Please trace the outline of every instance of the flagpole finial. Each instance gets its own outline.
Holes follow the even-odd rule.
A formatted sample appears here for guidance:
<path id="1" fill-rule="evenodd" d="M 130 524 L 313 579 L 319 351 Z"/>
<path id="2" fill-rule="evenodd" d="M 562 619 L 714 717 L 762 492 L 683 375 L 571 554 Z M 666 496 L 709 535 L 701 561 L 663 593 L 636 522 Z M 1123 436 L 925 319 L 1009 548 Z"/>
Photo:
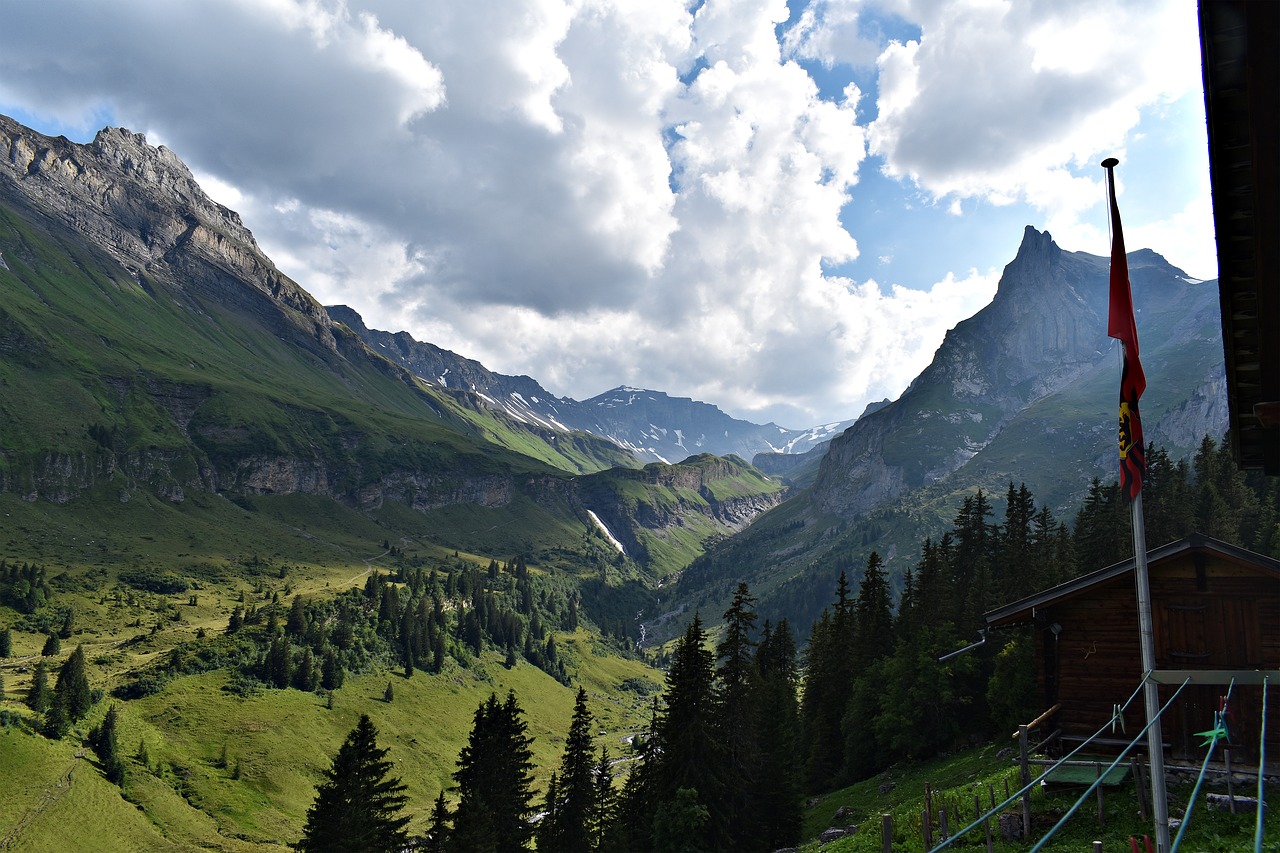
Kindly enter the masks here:
<path id="1" fill-rule="evenodd" d="M 1109 170 L 1113 168 L 1119 164 L 1119 160 L 1114 157 L 1109 157 L 1101 162 L 1102 167 Z"/>

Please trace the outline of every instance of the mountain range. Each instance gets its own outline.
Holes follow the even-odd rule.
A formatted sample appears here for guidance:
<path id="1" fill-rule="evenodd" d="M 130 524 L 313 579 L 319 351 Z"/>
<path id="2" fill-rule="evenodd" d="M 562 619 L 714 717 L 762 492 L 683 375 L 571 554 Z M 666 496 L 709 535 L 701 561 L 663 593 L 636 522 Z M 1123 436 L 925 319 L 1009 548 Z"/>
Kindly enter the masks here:
<path id="1" fill-rule="evenodd" d="M 529 377 L 497 374 L 475 361 L 414 338 L 406 332 L 391 333 L 367 328 L 357 311 L 341 304 L 326 309 L 330 317 L 353 330 L 375 351 L 410 370 L 424 382 L 439 389 L 477 395 L 485 405 L 524 423 L 558 431 L 582 431 L 611 441 L 644 461 L 677 462 L 694 454 L 735 455 L 751 461 L 757 454 L 799 455 L 820 446 L 852 424 L 852 419 L 801 430 L 788 429 L 772 423 L 761 425 L 730 417 L 714 405 L 657 391 L 620 386 L 584 401 L 555 396 Z"/>
<path id="2" fill-rule="evenodd" d="M 1060 517 L 1069 518 L 1094 477 L 1112 478 L 1116 352 L 1105 334 L 1107 259 L 1059 248 L 1048 234 L 1030 227 L 991 304 L 950 331 L 931 364 L 898 399 L 872 405 L 857 419 L 802 432 L 736 420 L 709 404 L 625 386 L 582 402 L 552 395 L 529 376 L 505 376 L 406 334 L 370 330 L 349 306 L 323 307 L 273 265 L 235 214 L 207 197 L 175 154 L 125 130 L 107 128 L 87 146 L 49 138 L 0 117 L 0 382 L 0 491 L 68 506 L 93 495 L 125 502 L 144 494 L 175 504 L 199 494 L 245 503 L 276 496 L 313 494 L 352 512 L 387 515 L 392 504 L 415 511 L 395 516 L 443 546 L 490 552 L 555 546 L 597 530 L 636 563 L 641 587 L 701 559 L 665 594 L 712 606 L 730 578 L 750 578 L 768 603 L 772 591 L 828 583 L 823 567 L 878 547 L 892 571 L 900 572 L 921 540 L 949 522 L 960 496 L 981 488 L 1000 495 L 1009 482 L 1024 483 Z M 1148 437 L 1180 456 L 1226 426 L 1225 387 L 1215 285 L 1196 281 L 1147 249 L 1129 256 L 1149 387 L 1142 406 Z M 455 524 L 458 512 L 493 516 L 491 524 L 462 526 Z"/>

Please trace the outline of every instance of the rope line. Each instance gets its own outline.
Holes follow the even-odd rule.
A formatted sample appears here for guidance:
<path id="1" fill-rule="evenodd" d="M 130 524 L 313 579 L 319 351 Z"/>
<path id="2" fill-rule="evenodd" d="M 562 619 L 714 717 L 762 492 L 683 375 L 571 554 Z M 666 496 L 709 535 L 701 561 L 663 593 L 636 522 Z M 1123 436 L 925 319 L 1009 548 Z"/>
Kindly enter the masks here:
<path id="1" fill-rule="evenodd" d="M 1209 763 L 1221 734 L 1226 732 L 1226 721 L 1231 694 L 1235 681 L 1234 676 L 1230 682 L 1228 690 L 1220 711 L 1214 713 L 1214 727 L 1211 731 L 1197 734 L 1208 736 L 1208 750 L 1190 796 L 1180 825 L 1171 847 L 1170 853 L 1175 853 L 1179 848 L 1190 821 L 1191 814 L 1208 768 Z"/>
<path id="2" fill-rule="evenodd" d="M 1254 844 L 1255 853 L 1262 853 L 1264 809 L 1264 803 L 1263 799 L 1264 789 L 1265 750 L 1268 677 L 1264 676 L 1262 684 L 1262 715 L 1261 732 L 1259 742 L 1259 759 L 1257 797 L 1257 811 Z"/>
<path id="3" fill-rule="evenodd" d="M 1191 679 L 1186 678 L 1167 702 L 1162 706 L 1153 719 L 1149 720 L 1137 736 L 1124 748 L 1120 754 L 1094 782 L 1085 791 L 1056 824 L 1055 824 L 1028 853 L 1038 853 L 1052 837 L 1075 813 L 1084 801 L 1101 783 L 1138 742 L 1179 696 L 1183 689 L 1190 683 Z"/>
<path id="4" fill-rule="evenodd" d="M 1113 716 L 1097 731 L 1075 749 L 1053 764 L 1047 767 L 1043 773 L 1005 800 L 985 813 L 970 824 L 932 848 L 928 853 L 937 853 L 965 834 L 982 824 L 992 816 L 1016 800 L 1046 777 L 1055 769 L 1081 751 L 1092 741 L 1106 733 L 1108 729 L 1141 692 L 1145 683 L 1145 677 L 1124 704 L 1114 706 Z"/>

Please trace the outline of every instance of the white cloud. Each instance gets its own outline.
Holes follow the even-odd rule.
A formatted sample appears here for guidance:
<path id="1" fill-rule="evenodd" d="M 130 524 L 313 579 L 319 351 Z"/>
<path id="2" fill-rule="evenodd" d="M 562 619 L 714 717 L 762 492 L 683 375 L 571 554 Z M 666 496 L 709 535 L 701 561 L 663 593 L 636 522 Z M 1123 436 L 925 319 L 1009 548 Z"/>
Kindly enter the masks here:
<path id="1" fill-rule="evenodd" d="M 1170 102 L 1196 83 L 1185 62 L 1166 58 L 1195 35 L 1167 3 L 921 2 L 814 0 L 791 22 L 785 0 L 710 0 L 694 8 L 684 0 L 438 0 L 427 7 L 384 0 L 222 0 L 199 4 L 61 0 L 57 17 L 24 3 L 8 10 L 0 38 L 0 103 L 82 128 L 104 116 L 171 146 L 219 199 L 236 208 L 278 265 L 326 303 L 350 303 L 374 327 L 403 330 L 509 373 L 529 373 L 557 393 L 586 397 L 623 382 L 706 399 L 733 411 L 797 427 L 857 415 L 867 400 L 896 395 L 927 363 L 946 330 L 984 305 L 995 291 L 991 273 L 951 276 L 927 289 L 846 280 L 823 271 L 858 256 L 854 195 L 870 148 L 891 175 L 906 177 L 962 218 L 982 202 L 1035 205 L 1064 247 L 1074 236 L 1097 238 L 1084 214 L 1099 203 L 1097 178 L 1079 176 L 1099 150 L 1122 151 L 1153 104 Z M 1135 222 L 1129 242 L 1181 239 L 1196 230 L 1205 206 L 1193 201 L 1162 223 Z M 859 85 L 844 79 L 837 99 L 824 99 L 804 63 L 859 69 Z M 886 12 L 922 33 L 918 41 L 891 45 L 879 25 Z M 869 127 L 857 112 L 865 90 L 880 111 Z M 1092 38 L 1089 22 L 1105 15 L 1118 35 Z M 1140 21 L 1144 39 L 1125 36 Z M 869 244 L 872 259 L 892 254 Z"/>

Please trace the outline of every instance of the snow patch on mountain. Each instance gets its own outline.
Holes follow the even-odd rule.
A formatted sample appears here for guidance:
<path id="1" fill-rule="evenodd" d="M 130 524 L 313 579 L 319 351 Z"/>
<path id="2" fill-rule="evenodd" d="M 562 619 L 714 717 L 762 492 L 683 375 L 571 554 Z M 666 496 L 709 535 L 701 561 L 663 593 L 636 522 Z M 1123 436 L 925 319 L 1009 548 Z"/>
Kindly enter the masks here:
<path id="1" fill-rule="evenodd" d="M 595 525 L 602 533 L 609 542 L 615 547 L 617 551 L 625 556 L 625 550 L 622 544 L 616 539 L 608 528 L 598 516 L 593 511 L 588 509 L 587 513 Z"/>

